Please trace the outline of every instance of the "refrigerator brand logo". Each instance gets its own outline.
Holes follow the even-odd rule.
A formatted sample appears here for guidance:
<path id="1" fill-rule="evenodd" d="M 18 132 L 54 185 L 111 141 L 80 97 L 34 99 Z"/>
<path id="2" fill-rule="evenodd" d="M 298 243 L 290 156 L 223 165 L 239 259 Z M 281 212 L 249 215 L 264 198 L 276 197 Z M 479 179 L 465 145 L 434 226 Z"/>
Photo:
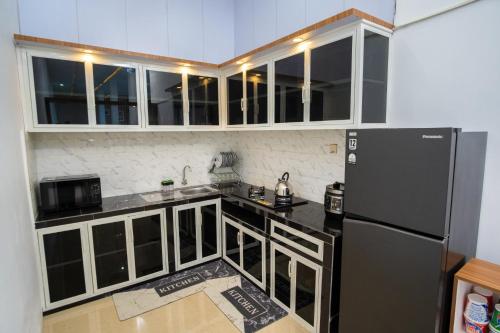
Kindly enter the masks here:
<path id="1" fill-rule="evenodd" d="M 426 134 L 422 135 L 422 138 L 425 139 L 441 139 L 445 138 L 441 135 L 424 135 Z"/>

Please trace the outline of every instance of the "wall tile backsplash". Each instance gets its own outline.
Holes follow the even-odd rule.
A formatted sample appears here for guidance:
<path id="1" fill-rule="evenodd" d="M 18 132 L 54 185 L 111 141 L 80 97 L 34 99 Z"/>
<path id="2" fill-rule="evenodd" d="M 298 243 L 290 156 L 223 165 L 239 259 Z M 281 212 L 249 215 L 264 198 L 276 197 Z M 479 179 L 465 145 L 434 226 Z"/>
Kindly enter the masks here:
<path id="1" fill-rule="evenodd" d="M 265 186 L 273 189 L 277 179 L 285 171 L 289 171 L 291 183 L 297 196 L 322 203 L 325 185 L 334 181 L 344 181 L 344 151 L 345 131 L 337 130 L 322 130 L 315 131 L 206 132 L 106 133 L 31 133 L 32 152 L 34 160 L 31 164 L 32 171 L 37 179 L 48 176 L 73 175 L 89 173 L 96 173 L 101 176 L 103 196 L 109 196 L 158 190 L 160 181 L 167 177 L 173 178 L 177 187 L 181 186 L 182 170 L 185 165 L 191 165 L 192 171 L 187 173 L 188 185 L 206 184 L 210 182 L 208 172 L 211 160 L 216 152 L 234 150 L 241 157 L 236 169 L 246 182 Z M 332 155 L 329 151 L 329 144 L 338 144 L 338 153 Z"/>

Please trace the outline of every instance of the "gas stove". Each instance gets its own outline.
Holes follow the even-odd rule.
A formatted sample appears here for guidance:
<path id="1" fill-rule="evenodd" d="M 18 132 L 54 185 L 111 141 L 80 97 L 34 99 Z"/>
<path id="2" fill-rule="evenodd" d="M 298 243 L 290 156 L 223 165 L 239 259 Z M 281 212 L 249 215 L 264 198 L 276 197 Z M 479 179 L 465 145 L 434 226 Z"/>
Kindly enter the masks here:
<path id="1" fill-rule="evenodd" d="M 273 191 L 265 189 L 265 186 L 258 186 L 246 184 L 237 185 L 232 193 L 232 194 L 237 197 L 251 201 L 265 207 L 276 210 L 295 206 L 305 204 L 307 204 L 307 200 L 295 196 L 287 197 L 285 201 L 284 198 L 275 195 Z"/>

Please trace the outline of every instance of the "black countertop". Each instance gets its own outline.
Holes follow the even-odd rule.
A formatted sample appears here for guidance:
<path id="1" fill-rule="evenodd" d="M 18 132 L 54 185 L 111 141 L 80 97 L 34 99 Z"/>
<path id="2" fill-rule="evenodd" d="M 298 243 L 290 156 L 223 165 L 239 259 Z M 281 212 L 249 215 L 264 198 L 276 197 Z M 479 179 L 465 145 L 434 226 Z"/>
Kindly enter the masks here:
<path id="1" fill-rule="evenodd" d="M 333 236 L 340 236 L 342 228 L 342 222 L 335 216 L 326 213 L 322 204 L 311 201 L 301 205 L 275 210 L 263 206 L 249 199 L 241 199 L 249 194 L 248 193 L 249 184 L 242 184 L 224 188 L 210 193 L 204 193 L 188 196 L 179 194 L 177 190 L 175 196 L 164 201 L 148 202 L 140 195 L 156 193 L 152 192 L 117 196 L 104 198 L 101 207 L 46 214 L 41 214 L 37 217 L 35 225 L 37 229 L 72 223 L 80 222 L 112 216 L 162 208 L 221 197 L 229 202 L 244 202 L 246 207 L 252 207 L 252 211 L 260 215 L 282 222 L 293 223 L 295 227 L 304 227 L 314 231 Z"/>

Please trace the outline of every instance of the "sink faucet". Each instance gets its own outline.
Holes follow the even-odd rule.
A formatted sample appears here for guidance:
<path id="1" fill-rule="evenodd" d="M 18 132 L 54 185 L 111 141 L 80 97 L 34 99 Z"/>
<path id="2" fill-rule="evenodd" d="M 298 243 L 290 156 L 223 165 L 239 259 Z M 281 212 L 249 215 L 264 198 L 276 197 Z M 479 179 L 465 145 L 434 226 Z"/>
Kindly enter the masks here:
<path id="1" fill-rule="evenodd" d="M 183 171 L 183 176 L 182 185 L 187 185 L 188 181 L 187 183 L 186 174 L 186 169 L 189 169 L 189 171 L 192 171 L 190 166 L 189 165 L 185 165 L 187 166 L 184 166 Z"/>

